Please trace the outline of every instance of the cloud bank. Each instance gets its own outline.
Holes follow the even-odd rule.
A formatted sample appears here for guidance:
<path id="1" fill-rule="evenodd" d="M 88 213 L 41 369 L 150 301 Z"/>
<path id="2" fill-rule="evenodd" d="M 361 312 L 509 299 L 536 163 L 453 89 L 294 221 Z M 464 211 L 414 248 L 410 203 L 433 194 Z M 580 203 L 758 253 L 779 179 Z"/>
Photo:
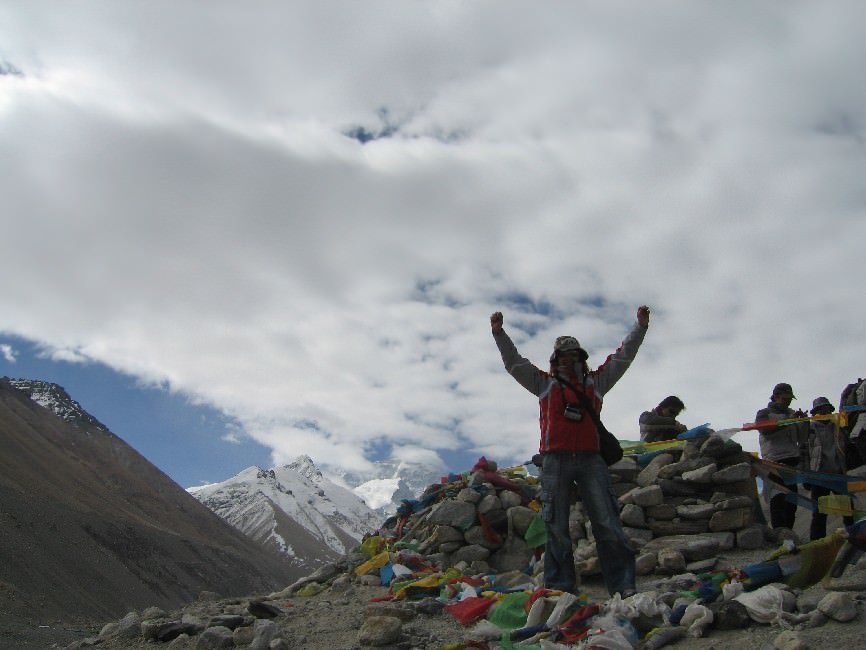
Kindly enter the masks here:
<path id="1" fill-rule="evenodd" d="M 306 452 L 318 463 L 360 468 L 380 455 L 429 456 L 455 450 L 520 462 L 533 453 L 538 443 L 536 400 L 505 373 L 489 332 L 488 315 L 498 309 L 521 352 L 543 368 L 556 335 L 575 334 L 598 365 L 617 347 L 644 302 L 653 312 L 649 333 L 636 361 L 605 401 L 605 424 L 623 439 L 637 439 L 637 416 L 671 393 L 685 400 L 684 422 L 729 429 L 752 419 L 778 380 L 791 383 L 804 410 L 820 394 L 836 402 L 843 386 L 864 371 L 858 266 L 866 233 L 866 89 L 862 82 L 864 4 L 853 2 L 809 3 L 551 3 L 542 10 L 514 2 L 264 3 L 256 12 L 235 3 L 105 3 L 74 11 L 35 1 L 0 9 L 0 191 L 4 197 L 2 257 L 10 274 L 0 288 L 0 330 L 40 342 L 61 354 L 93 360 L 221 409 L 242 424 L 243 433 L 270 447 L 276 465 Z M 736 437 L 754 450 L 754 433 Z"/>

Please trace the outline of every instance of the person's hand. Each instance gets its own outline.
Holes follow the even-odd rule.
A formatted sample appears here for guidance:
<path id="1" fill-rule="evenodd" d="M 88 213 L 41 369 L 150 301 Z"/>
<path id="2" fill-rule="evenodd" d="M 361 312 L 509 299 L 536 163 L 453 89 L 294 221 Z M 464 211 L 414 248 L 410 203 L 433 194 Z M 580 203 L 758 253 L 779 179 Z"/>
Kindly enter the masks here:
<path id="1" fill-rule="evenodd" d="M 687 426 L 681 423 L 677 423 L 677 428 L 681 434 L 688 430 Z"/>
<path id="2" fill-rule="evenodd" d="M 637 321 L 640 326 L 644 328 L 647 328 L 649 324 L 650 309 L 645 305 L 643 305 L 638 308 L 637 313 Z"/>
<path id="3" fill-rule="evenodd" d="M 497 311 L 490 316 L 491 330 L 493 334 L 497 334 L 501 332 L 503 328 L 504 317 L 501 312 Z"/>

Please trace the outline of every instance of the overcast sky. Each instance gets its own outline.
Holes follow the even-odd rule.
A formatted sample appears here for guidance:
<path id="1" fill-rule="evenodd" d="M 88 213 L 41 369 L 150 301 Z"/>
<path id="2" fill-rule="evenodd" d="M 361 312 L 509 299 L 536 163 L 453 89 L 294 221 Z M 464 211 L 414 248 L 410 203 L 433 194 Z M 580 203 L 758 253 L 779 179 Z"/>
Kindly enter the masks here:
<path id="1" fill-rule="evenodd" d="M 489 314 L 499 309 L 520 351 L 544 368 L 556 335 L 576 335 L 597 365 L 620 344 L 642 303 L 652 308 L 650 330 L 634 364 L 604 400 L 603 420 L 622 439 L 637 439 L 637 416 L 671 393 L 685 400 L 684 423 L 730 429 L 752 420 L 778 381 L 790 382 L 803 409 L 821 394 L 837 403 L 844 384 L 866 374 L 861 272 L 866 231 L 866 2 L 668 2 L 350 1 L 340 2 L 128 1 L 56 2 L 0 0 L 0 257 L 7 272 L 0 286 L 0 331 L 8 337 L 3 374 L 15 375 L 15 346 L 28 341 L 56 362 L 106 366 L 144 386 L 211 408 L 236 424 L 219 444 L 258 443 L 278 465 L 306 452 L 318 463 L 361 468 L 371 459 L 394 455 L 448 462 L 446 450 L 522 462 L 538 447 L 537 401 L 506 374 L 489 332 Z M 755 450 L 754 433 L 734 438 Z"/>

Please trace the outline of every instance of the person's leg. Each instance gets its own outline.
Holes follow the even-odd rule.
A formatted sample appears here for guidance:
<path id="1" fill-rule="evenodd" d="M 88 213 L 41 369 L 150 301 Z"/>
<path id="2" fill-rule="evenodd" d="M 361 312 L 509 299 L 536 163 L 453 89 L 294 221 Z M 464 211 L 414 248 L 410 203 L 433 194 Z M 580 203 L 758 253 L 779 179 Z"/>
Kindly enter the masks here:
<path id="1" fill-rule="evenodd" d="M 826 530 L 827 514 L 817 511 L 813 511 L 810 526 L 810 540 L 820 539 L 826 536 Z M 811 490 L 811 497 L 813 501 L 817 502 L 820 497 L 830 494 L 830 489 L 820 486 L 813 486 Z"/>
<path id="2" fill-rule="evenodd" d="M 787 519 L 786 494 L 782 493 L 775 493 L 770 499 L 769 511 L 770 515 L 770 524 L 772 528 L 787 527 Z M 781 478 L 774 474 L 769 474 L 767 478 L 771 481 L 781 485 L 785 485 Z"/>
<path id="3" fill-rule="evenodd" d="M 784 526 L 792 530 L 794 530 L 798 505 L 787 500 L 785 500 L 785 521 Z M 793 490 L 796 490 L 796 487 L 792 487 Z"/>
<path id="4" fill-rule="evenodd" d="M 541 486 L 542 516 L 546 525 L 547 537 L 544 560 L 544 582 L 547 589 L 575 592 L 577 586 L 573 555 L 573 547 L 569 532 L 570 495 L 573 482 L 573 460 L 568 454 L 545 454 L 541 477 Z"/>
<path id="5" fill-rule="evenodd" d="M 784 521 L 782 525 L 794 531 L 798 506 L 796 501 L 793 502 L 786 499 L 784 502 Z M 791 458 L 781 462 L 793 468 L 797 468 L 799 462 L 799 458 Z M 799 487 L 796 483 L 787 487 L 794 493 L 799 492 Z"/>
<path id="6" fill-rule="evenodd" d="M 773 496 L 770 500 L 770 510 L 771 528 L 778 528 L 783 527 L 793 530 L 796 518 L 797 504 L 786 500 L 787 493 L 780 493 L 773 494 Z M 797 491 L 797 485 L 787 486 L 781 477 L 775 474 L 770 474 L 768 477 L 771 481 L 785 487 L 791 491 Z M 793 467 L 799 462 L 799 458 L 792 458 L 776 461 L 776 462 Z"/>
<path id="7" fill-rule="evenodd" d="M 609 594 L 630 592 L 634 592 L 636 576 L 635 563 L 635 554 L 625 534 L 619 514 L 619 506 L 612 489 L 609 471 L 604 461 L 598 453 L 586 452 L 577 455 L 578 469 L 576 479 L 581 497 L 592 525 L 592 530 L 601 567 Z"/>

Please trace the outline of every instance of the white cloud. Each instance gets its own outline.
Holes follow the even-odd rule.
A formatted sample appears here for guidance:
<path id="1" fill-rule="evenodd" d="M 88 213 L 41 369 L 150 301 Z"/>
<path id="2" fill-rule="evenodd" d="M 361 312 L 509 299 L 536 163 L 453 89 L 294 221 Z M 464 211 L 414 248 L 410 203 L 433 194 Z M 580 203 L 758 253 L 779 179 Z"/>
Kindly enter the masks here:
<path id="1" fill-rule="evenodd" d="M 641 302 L 653 307 L 652 326 L 637 361 L 605 401 L 604 420 L 623 438 L 636 438 L 638 414 L 673 392 L 686 402 L 685 422 L 727 428 L 750 421 L 777 381 L 792 382 L 804 408 L 820 393 L 833 399 L 858 371 L 866 349 L 854 308 L 860 288 L 853 271 L 866 233 L 862 171 L 866 137 L 866 105 L 860 69 L 866 50 L 859 28 L 866 10 L 860 3 L 762 5 L 730 3 L 654 4 L 555 3 L 548 12 L 527 12 L 523 3 L 369 3 L 272 5 L 256 13 L 231 3 L 173 5 L 171 21 L 152 3 L 63 13 L 37 2 L 0 11 L 0 56 L 23 75 L 0 75 L 1 188 L 6 216 L 2 252 L 6 268 L 27 269 L 27 278 L 0 286 L 0 327 L 80 359 L 96 359 L 144 381 L 183 391 L 221 408 L 284 463 L 306 452 L 317 461 L 362 466 L 380 449 L 470 450 L 502 460 L 527 458 L 537 445 L 536 401 L 505 374 L 488 330 L 487 315 L 500 308 L 521 351 L 543 366 L 555 335 L 575 333 L 598 363 L 619 344 Z M 342 134 L 350 128 L 382 129 L 382 108 L 399 132 L 364 145 Z"/>
<path id="2" fill-rule="evenodd" d="M 5 344 L 0 344 L 0 354 L 7 362 L 12 363 L 16 362 L 17 353 L 11 345 Z"/>
<path id="3" fill-rule="evenodd" d="M 241 433 L 234 431 L 228 431 L 221 436 L 221 439 L 232 444 L 241 444 L 243 441 L 243 437 Z"/>

